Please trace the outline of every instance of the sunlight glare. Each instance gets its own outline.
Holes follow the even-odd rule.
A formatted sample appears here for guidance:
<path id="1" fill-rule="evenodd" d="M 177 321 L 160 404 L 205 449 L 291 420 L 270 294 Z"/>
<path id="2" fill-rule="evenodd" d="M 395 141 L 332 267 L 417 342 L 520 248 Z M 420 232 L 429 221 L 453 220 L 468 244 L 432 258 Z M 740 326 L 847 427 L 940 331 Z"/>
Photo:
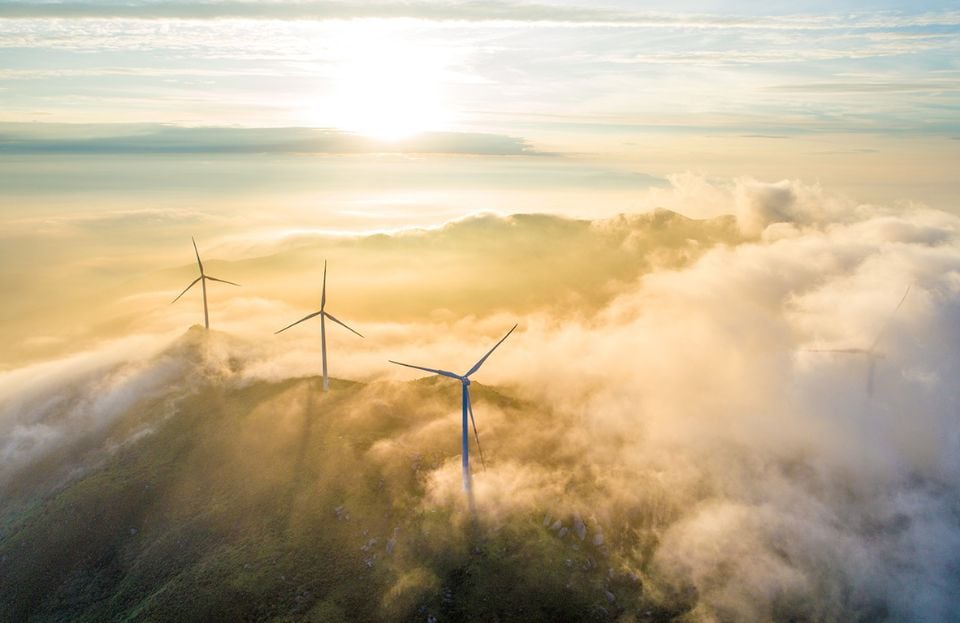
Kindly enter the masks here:
<path id="1" fill-rule="evenodd" d="M 336 72 L 330 112 L 335 127 L 381 140 L 390 141 L 404 139 L 425 131 L 444 130 L 450 122 L 450 116 L 444 105 L 442 87 L 443 61 L 435 51 L 381 32 L 371 31 L 367 36 L 357 37 L 363 44 L 352 47 L 342 61 Z"/>

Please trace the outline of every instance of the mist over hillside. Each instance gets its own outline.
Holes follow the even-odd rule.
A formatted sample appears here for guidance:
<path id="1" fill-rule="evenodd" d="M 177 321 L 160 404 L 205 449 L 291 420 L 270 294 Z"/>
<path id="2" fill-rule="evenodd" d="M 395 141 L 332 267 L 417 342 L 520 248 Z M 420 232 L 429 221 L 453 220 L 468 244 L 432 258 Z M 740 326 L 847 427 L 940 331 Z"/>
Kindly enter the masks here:
<path id="1" fill-rule="evenodd" d="M 960 605 L 960 477 L 957 376 L 960 371 L 960 219 L 938 211 L 852 204 L 798 183 L 741 184 L 727 206 L 731 216 L 695 221 L 667 211 L 594 223 L 536 216 L 475 218 L 434 230 L 332 240 L 309 235 L 282 241 L 221 242 L 226 261 L 209 261 L 216 275 L 241 280 L 247 290 L 211 292 L 213 332 L 181 328 L 199 320 L 197 302 L 118 317 L 118 329 L 84 337 L 85 350 L 13 367 L 0 376 L 0 570 L 0 620 L 360 620 L 781 621 L 949 621 Z M 387 358 L 456 370 L 471 364 L 515 321 L 521 325 L 478 374 L 474 405 L 487 468 L 474 464 L 478 516 L 471 522 L 460 486 L 458 384 L 388 367 Z M 329 309 L 368 336 L 365 340 L 328 328 L 333 384 L 328 395 L 320 392 L 317 328 L 265 337 L 318 306 L 319 288 L 306 279 L 329 256 Z M 140 285 L 175 289 L 191 271 L 183 264 Z"/>
<path id="2" fill-rule="evenodd" d="M 549 530 L 538 512 L 489 506 L 479 525 L 472 524 L 447 481 L 458 458 L 458 421 L 447 416 L 459 393 L 457 386 L 433 380 L 363 384 L 337 380 L 325 395 L 317 377 L 275 382 L 248 379 L 230 336 L 194 327 L 146 366 L 156 376 L 175 365 L 187 383 L 144 395 L 83 436 L 63 442 L 58 452 L 7 474 L 1 555 L 7 579 L 0 591 L 4 617 L 13 620 L 358 620 L 423 620 L 431 613 L 446 619 L 497 618 L 510 620 L 603 619 L 623 609 L 684 609 L 642 599 L 638 579 L 626 568 L 611 572 L 609 546 L 597 517 L 559 505 L 550 508 L 550 521 L 567 523 Z M 488 418 L 549 422 L 549 411 L 476 384 L 473 402 Z M 528 442 L 489 427 L 484 434 L 491 466 L 532 452 Z M 481 495 L 494 501 L 484 481 Z M 564 460 L 547 459 L 559 469 Z"/>
<path id="3" fill-rule="evenodd" d="M 285 317 L 317 305 L 324 261 L 329 261 L 331 285 L 338 308 L 349 310 L 357 321 L 384 323 L 418 321 L 424 318 L 482 316 L 501 311 L 522 314 L 545 308 L 594 311 L 653 266 L 682 266 L 716 244 L 735 242 L 741 237 L 731 216 L 697 221 L 663 209 L 656 212 L 592 221 L 548 215 L 476 215 L 431 229 L 418 228 L 389 233 L 349 235 L 312 231 L 258 231 L 222 219 L 186 212 L 131 213 L 17 223 L 0 236 L 8 257 L 0 271 L 0 281 L 11 290 L 25 293 L 4 305 L 0 334 L 10 345 L 0 360 L 6 367 L 63 355 L 110 338 L 121 339 L 133 334 L 164 332 L 167 340 L 197 321 L 198 299 L 194 295 L 171 307 L 169 301 L 196 276 L 190 237 L 195 235 L 210 273 L 243 284 L 242 289 L 211 287 L 215 325 L 251 337 L 274 332 Z M 104 253 L 103 245 L 112 246 L 113 254 Z"/>

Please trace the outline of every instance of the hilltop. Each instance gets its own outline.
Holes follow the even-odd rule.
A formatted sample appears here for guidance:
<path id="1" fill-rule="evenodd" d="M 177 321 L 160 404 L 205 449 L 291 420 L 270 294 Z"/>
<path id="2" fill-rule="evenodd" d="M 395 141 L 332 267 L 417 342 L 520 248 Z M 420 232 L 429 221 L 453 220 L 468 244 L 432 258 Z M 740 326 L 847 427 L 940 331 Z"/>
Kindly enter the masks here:
<path id="1" fill-rule="evenodd" d="M 0 621 L 230 620 L 309 621 L 441 620 L 605 621 L 630 613 L 644 620 L 667 620 L 684 610 L 684 600 L 653 599 L 637 576 L 618 570 L 615 552 L 626 544 L 589 517 L 554 508 L 499 512 L 483 508 L 482 484 L 487 475 L 477 466 L 481 509 L 476 523 L 470 521 L 458 495 L 438 496 L 438 477 L 459 475 L 458 386 L 438 378 L 365 384 L 333 379 L 330 393 L 322 393 L 320 378 L 310 377 L 273 382 L 246 379 L 230 336 L 194 328 L 149 363 L 155 367 L 177 362 L 179 380 L 129 406 L 95 432 L 25 466 L 6 483 L 0 526 Z M 512 461 L 507 433 L 496 426 L 498 418 L 532 420 L 549 415 L 499 389 L 475 384 L 472 392 L 490 471 Z"/>

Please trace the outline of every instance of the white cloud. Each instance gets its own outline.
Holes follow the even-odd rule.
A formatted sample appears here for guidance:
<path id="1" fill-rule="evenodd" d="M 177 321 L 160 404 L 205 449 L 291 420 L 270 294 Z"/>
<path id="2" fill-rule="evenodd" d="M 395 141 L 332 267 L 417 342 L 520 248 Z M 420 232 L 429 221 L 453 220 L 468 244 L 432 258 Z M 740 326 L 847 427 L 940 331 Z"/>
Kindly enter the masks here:
<path id="1" fill-rule="evenodd" d="M 475 410 L 488 460 L 487 470 L 477 474 L 477 499 L 483 524 L 494 527 L 519 516 L 582 517 L 591 534 L 607 533 L 618 563 L 638 576 L 650 589 L 696 596 L 696 616 L 750 621 L 788 615 L 814 619 L 846 619 L 857 613 L 883 611 L 895 619 L 945 620 L 958 605 L 947 579 L 960 554 L 960 530 L 953 509 L 960 469 L 956 412 L 960 359 L 953 353 L 960 337 L 960 218 L 925 209 L 897 210 L 851 203 L 799 182 L 762 183 L 746 179 L 719 186 L 687 176 L 676 192 L 697 207 L 703 201 L 737 211 L 750 240 L 713 247 L 686 264 L 671 268 L 652 266 L 639 279 L 619 284 L 615 297 L 590 314 L 547 306 L 522 315 L 520 328 L 477 374 Z M 52 447 L 77 426 L 88 431 L 169 382 L 178 387 L 185 363 L 198 353 L 178 347 L 150 361 L 131 357 L 130 344 L 101 359 L 95 355 L 8 373 L 4 378 L 3 440 L 8 462 L 30 459 L 15 448 Z M 337 377 L 410 379 L 415 373 L 386 364 L 387 357 L 455 369 L 471 365 L 516 318 L 507 311 L 459 321 L 373 323 L 363 328 L 368 340 L 332 334 L 331 363 Z M 377 382 L 346 415 L 357 427 L 380 427 L 394 408 L 407 415 L 390 421 L 396 432 L 372 445 L 367 457 L 377 465 L 407 464 L 411 455 L 457 433 L 456 404 L 422 403 L 423 387 Z M 295 337 L 247 342 L 216 334 L 197 378 L 234 385 L 264 379 L 277 381 L 318 372 L 316 333 L 307 329 Z M 456 457 L 423 466 L 424 509 L 458 507 L 462 498 Z M 275 316 L 295 310 L 263 298 L 237 298 L 229 303 L 230 331 L 265 330 Z M 879 336 L 884 358 L 877 363 L 875 393 L 867 395 L 863 360 L 803 351 L 812 344 L 863 345 Z M 483 398 L 483 385 L 494 385 L 517 403 Z M 891 311 L 909 284 L 913 291 L 895 316 Z M 485 222 L 472 232 L 486 232 L 497 223 Z M 414 239 L 436 245 L 436 237 L 422 235 Z"/>

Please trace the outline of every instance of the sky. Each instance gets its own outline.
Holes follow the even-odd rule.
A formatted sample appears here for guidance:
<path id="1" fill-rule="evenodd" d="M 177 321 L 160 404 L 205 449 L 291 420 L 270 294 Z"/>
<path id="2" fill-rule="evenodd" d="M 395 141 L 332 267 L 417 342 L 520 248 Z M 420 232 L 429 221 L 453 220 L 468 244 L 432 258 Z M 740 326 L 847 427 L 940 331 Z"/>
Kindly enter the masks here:
<path id="1" fill-rule="evenodd" d="M 215 211 L 257 195 L 290 216 L 321 215 L 311 225 L 351 229 L 433 223 L 474 211 L 549 211 L 591 217 L 648 209 L 642 192 L 683 171 L 721 178 L 799 179 L 816 182 L 864 201 L 918 201 L 954 211 L 960 190 L 954 174 L 960 153 L 960 12 L 952 2 L 598 2 L 269 2 L 27 2 L 14 0 L 0 6 L 0 210 L 20 216 L 100 205 L 197 205 Z"/>
<path id="2" fill-rule="evenodd" d="M 960 214 L 960 11 L 952 2 L 587 2 L 577 1 L 419 2 L 65 1 L 13 1 L 0 5 L 0 287 L 10 295 L 0 309 L 6 331 L 21 338 L 17 352 L 27 352 L 34 337 L 71 322 L 64 310 L 111 298 L 95 284 L 154 283 L 141 270 L 171 270 L 191 261 L 191 234 L 205 255 L 238 262 L 299 235 L 344 236 L 437 227 L 478 214 L 541 213 L 595 221 L 664 207 L 698 219 L 734 212 L 741 188 L 784 181 L 819 188 L 838 201 L 902 211 L 919 205 Z"/>

